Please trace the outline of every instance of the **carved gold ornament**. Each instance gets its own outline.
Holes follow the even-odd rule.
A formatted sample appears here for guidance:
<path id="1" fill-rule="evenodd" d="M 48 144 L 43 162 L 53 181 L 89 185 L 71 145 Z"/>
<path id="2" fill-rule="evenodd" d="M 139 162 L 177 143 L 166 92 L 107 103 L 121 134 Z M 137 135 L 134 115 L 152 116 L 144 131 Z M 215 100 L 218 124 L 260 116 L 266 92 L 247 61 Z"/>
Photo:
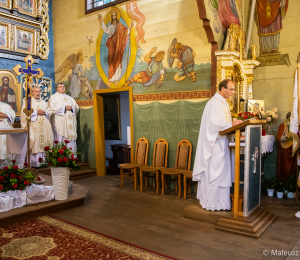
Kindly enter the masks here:
<path id="1" fill-rule="evenodd" d="M 49 30 L 49 13 L 48 15 L 49 7 L 48 9 L 49 0 L 41 0 L 39 1 L 38 14 L 40 16 L 42 16 L 42 22 L 40 26 L 41 32 L 41 33 L 39 41 L 39 52 L 38 54 L 41 59 L 46 60 L 48 57 L 50 51 L 48 34 Z"/>

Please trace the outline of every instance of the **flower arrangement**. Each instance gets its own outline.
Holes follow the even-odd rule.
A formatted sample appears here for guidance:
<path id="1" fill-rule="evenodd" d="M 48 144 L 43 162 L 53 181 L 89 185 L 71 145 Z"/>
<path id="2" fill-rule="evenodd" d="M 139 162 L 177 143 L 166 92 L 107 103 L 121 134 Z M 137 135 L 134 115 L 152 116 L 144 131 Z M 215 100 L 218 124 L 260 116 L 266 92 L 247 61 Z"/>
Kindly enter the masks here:
<path id="1" fill-rule="evenodd" d="M 238 116 L 238 120 L 243 120 L 243 121 L 257 117 L 252 113 L 248 112 L 241 112 L 243 113 L 239 113 Z"/>
<path id="2" fill-rule="evenodd" d="M 264 112 L 263 110 L 261 113 L 263 118 L 266 119 L 267 123 L 267 124 L 276 123 L 278 119 L 277 108 L 272 108 L 274 109 Z"/>
<path id="3" fill-rule="evenodd" d="M 23 190 L 30 186 L 34 182 L 35 178 L 34 174 L 30 172 L 27 172 L 23 169 L 19 169 L 18 165 L 16 165 L 16 160 L 11 160 L 6 166 L 5 165 L 1 171 L 0 169 L 0 192 L 4 192 L 18 190 Z M 28 163 L 25 163 L 24 166 L 27 167 Z"/>
<path id="4" fill-rule="evenodd" d="M 68 140 L 63 141 L 65 142 L 54 141 L 54 147 L 46 146 L 44 148 L 45 153 L 44 158 L 39 157 L 40 166 L 43 167 L 68 167 L 77 170 L 81 169 L 78 165 L 77 167 L 78 158 L 75 158 L 74 154 L 75 154 L 72 150 L 72 148 L 67 148 L 67 144 L 70 143 Z"/>

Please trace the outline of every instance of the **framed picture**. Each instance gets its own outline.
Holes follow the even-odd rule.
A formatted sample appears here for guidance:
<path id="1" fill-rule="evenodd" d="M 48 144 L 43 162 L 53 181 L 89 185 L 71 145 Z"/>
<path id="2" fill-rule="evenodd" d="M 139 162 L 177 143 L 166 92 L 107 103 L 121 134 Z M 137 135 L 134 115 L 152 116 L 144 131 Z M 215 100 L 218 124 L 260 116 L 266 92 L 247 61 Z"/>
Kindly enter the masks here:
<path id="1" fill-rule="evenodd" d="M 104 117 L 104 121 L 105 139 L 108 140 L 120 140 L 122 139 L 121 134 L 121 129 L 120 108 L 120 95 L 118 94 L 106 94 L 108 95 L 103 95 L 103 105 Z"/>
<path id="2" fill-rule="evenodd" d="M 259 109 L 259 111 L 264 111 L 264 100 L 247 100 L 249 101 L 248 103 L 248 107 L 247 111 L 253 113 L 253 114 L 257 114 Z"/>
<path id="3" fill-rule="evenodd" d="M 15 49 L 17 52 L 21 52 L 35 55 L 36 53 L 36 31 L 34 30 L 23 27 L 20 27 L 16 26 L 16 31 L 15 36 L 16 34 L 16 38 L 15 45 L 16 43 Z"/>
<path id="4" fill-rule="evenodd" d="M 21 89 L 20 84 L 16 76 L 12 71 L 6 70 L 0 70 L 0 101 L 5 103 L 12 107 L 16 114 L 16 116 L 20 116 L 21 110 Z"/>
<path id="5" fill-rule="evenodd" d="M 0 22 L 0 48 L 3 49 L 10 49 L 10 25 L 2 22 Z"/>
<path id="6" fill-rule="evenodd" d="M 7 9 L 11 9 L 12 0 L 0 0 L 0 7 L 6 8 Z"/>
<path id="7" fill-rule="evenodd" d="M 37 16 L 37 0 L 18 0 L 18 11 L 21 13 L 35 17 Z"/>

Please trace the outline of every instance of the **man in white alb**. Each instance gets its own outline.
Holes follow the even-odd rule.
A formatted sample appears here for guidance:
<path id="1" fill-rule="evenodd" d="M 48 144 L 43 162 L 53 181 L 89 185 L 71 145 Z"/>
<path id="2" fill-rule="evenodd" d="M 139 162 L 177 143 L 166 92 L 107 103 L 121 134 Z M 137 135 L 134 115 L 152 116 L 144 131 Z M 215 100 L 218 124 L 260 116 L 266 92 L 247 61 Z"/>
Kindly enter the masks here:
<path id="1" fill-rule="evenodd" d="M 15 118 L 15 112 L 10 105 L 7 104 L 0 101 L 0 129 L 11 128 L 12 128 Z M 6 149 L 6 135 L 0 135 L 0 163 L 1 165 L 4 159 L 5 159 Z"/>
<path id="2" fill-rule="evenodd" d="M 231 121 L 231 116 L 229 106 L 226 99 L 230 98 L 233 94 L 235 90 L 235 86 L 231 80 L 226 79 L 219 83 L 219 90 L 206 105 L 202 117 L 198 141 L 193 172 L 193 181 L 198 181 L 198 187 L 197 196 L 203 209 L 210 210 L 231 210 L 230 193 L 230 188 L 232 184 L 230 154 L 228 146 L 228 140 L 226 136 L 220 136 L 218 132 L 224 130 L 243 122 L 240 120 Z"/>
<path id="3" fill-rule="evenodd" d="M 58 83 L 57 88 L 57 92 L 49 98 L 49 112 L 53 115 L 51 119 L 52 127 L 54 136 L 54 140 L 61 141 L 67 140 L 71 143 L 68 143 L 68 148 L 72 148 L 73 151 L 76 152 L 77 129 L 77 125 L 76 116 L 79 110 L 79 106 L 73 98 L 65 93 L 65 87 L 63 83 Z"/>
<path id="4" fill-rule="evenodd" d="M 33 86 L 31 94 L 32 94 L 31 101 L 31 108 L 33 109 L 33 113 L 31 114 L 30 129 L 30 167 L 39 167 L 40 164 L 39 159 L 40 157 L 43 158 L 44 152 L 44 146 L 53 146 L 53 135 L 52 128 L 50 122 L 50 115 L 52 115 L 48 113 L 48 103 L 41 98 L 41 92 L 39 86 Z M 21 115 L 21 124 L 22 128 L 27 128 L 26 114 L 22 111 L 25 107 L 25 100 L 23 103 Z"/>

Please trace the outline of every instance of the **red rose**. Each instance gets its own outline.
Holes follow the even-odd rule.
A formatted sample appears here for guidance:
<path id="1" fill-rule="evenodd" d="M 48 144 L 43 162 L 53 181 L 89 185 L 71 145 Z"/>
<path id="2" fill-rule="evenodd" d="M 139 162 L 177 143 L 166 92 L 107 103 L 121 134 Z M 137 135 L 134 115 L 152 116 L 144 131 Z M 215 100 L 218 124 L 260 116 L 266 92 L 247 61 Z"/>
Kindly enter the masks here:
<path id="1" fill-rule="evenodd" d="M 243 119 L 247 119 L 248 118 L 246 114 L 244 117 L 243 115 Z"/>
<path id="2" fill-rule="evenodd" d="M 67 149 L 68 148 L 64 146 L 63 149 Z"/>
<path id="3" fill-rule="evenodd" d="M 21 179 L 23 179 L 23 177 L 18 177 Z"/>
<path id="4" fill-rule="evenodd" d="M 80 160 L 77 158 L 75 158 L 75 161 L 78 162 Z"/>
<path id="5" fill-rule="evenodd" d="M 249 114 L 252 116 L 254 116 L 254 114 L 252 113 Z"/>
<path id="6" fill-rule="evenodd" d="M 63 148 L 62 150 L 61 148 L 58 152 L 61 154 L 65 153 L 64 152 Z"/>
<path id="7" fill-rule="evenodd" d="M 42 157 L 39 157 L 39 162 L 42 162 L 43 161 Z"/>
<path id="8" fill-rule="evenodd" d="M 68 148 L 71 150 L 72 150 L 72 147 Z"/>
<path id="9" fill-rule="evenodd" d="M 6 166 L 2 168 L 4 169 L 2 170 L 8 170 L 8 167 Z"/>
<path id="10" fill-rule="evenodd" d="M 4 180 L 4 176 L 0 176 L 0 181 Z"/>
<path id="11" fill-rule="evenodd" d="M 16 162 L 16 160 L 12 160 L 12 163 L 15 164 Z"/>
<path id="12" fill-rule="evenodd" d="M 75 161 L 74 154 L 72 152 L 71 159 L 73 161 Z"/>
<path id="13" fill-rule="evenodd" d="M 22 190 L 20 187 L 19 190 Z"/>
<path id="14" fill-rule="evenodd" d="M 28 163 L 24 163 L 24 166 L 27 167 L 28 165 Z"/>
<path id="15" fill-rule="evenodd" d="M 3 190 L 3 188 L 1 184 L 0 186 L 0 190 Z"/>
<path id="16" fill-rule="evenodd" d="M 63 141 L 67 144 L 67 143 L 71 143 L 67 140 Z"/>
<path id="17" fill-rule="evenodd" d="M 51 149 L 49 148 L 51 147 L 47 146 L 45 148 L 44 146 L 44 151 L 47 151 Z"/>
<path id="18" fill-rule="evenodd" d="M 51 166 L 51 163 L 47 164 L 50 166 Z"/>
<path id="19" fill-rule="evenodd" d="M 63 159 L 63 162 L 67 162 L 68 160 L 65 156 Z"/>
<path id="20" fill-rule="evenodd" d="M 16 183 L 13 185 L 11 186 L 14 188 L 15 188 L 19 185 Z"/>
<path id="21" fill-rule="evenodd" d="M 13 169 L 17 170 L 18 168 L 18 166 L 16 165 L 12 167 L 14 168 Z"/>
<path id="22" fill-rule="evenodd" d="M 59 162 L 62 162 L 62 159 L 61 158 L 57 158 L 58 163 Z"/>
<path id="23" fill-rule="evenodd" d="M 16 175 L 12 173 L 11 176 L 11 178 L 15 178 L 16 176 Z"/>
<path id="24" fill-rule="evenodd" d="M 242 113 L 239 113 L 238 116 L 242 116 Z"/>
<path id="25" fill-rule="evenodd" d="M 54 142 L 55 144 L 59 143 L 59 141 L 55 140 Z"/>
<path id="26" fill-rule="evenodd" d="M 39 177 L 36 179 L 39 181 L 41 181 L 41 178 Z"/>
<path id="27" fill-rule="evenodd" d="M 28 181 L 26 179 L 24 182 L 25 185 L 28 185 Z"/>

